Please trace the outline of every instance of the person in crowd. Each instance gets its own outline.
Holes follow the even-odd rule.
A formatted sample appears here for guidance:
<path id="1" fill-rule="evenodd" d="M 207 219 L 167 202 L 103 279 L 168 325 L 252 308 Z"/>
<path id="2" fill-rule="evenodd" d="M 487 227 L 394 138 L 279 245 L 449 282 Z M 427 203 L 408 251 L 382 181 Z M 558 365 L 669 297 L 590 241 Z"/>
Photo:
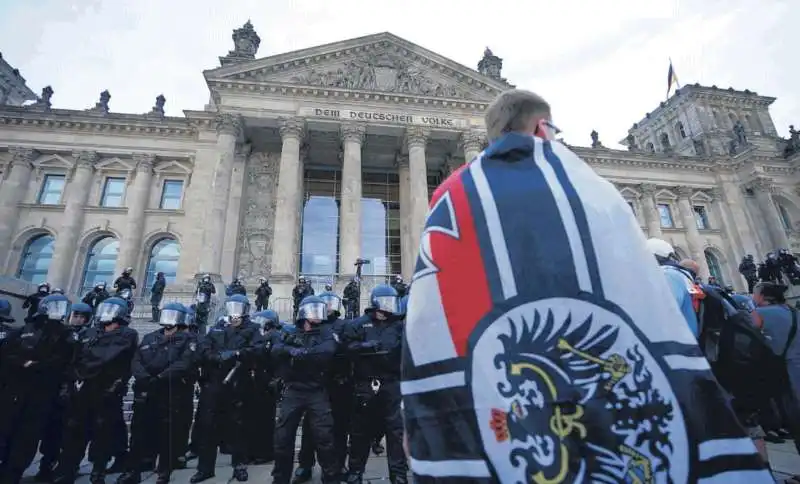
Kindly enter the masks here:
<path id="1" fill-rule="evenodd" d="M 163 272 L 157 272 L 155 281 L 153 283 L 151 289 L 150 301 L 151 307 L 151 322 L 160 322 L 160 312 L 159 307 L 163 298 L 166 287 L 166 280 Z"/>
<path id="2" fill-rule="evenodd" d="M 96 309 L 99 304 L 110 296 L 106 288 L 106 282 L 98 282 L 91 291 L 90 291 L 82 298 L 82 302 L 87 304 L 91 306 L 93 310 Z"/>
<path id="3" fill-rule="evenodd" d="M 50 294 L 50 284 L 45 282 L 38 285 L 36 292 L 26 297 L 22 307 L 28 310 L 28 318 L 34 317 L 38 312 L 38 308 L 39 302 Z"/>
<path id="4" fill-rule="evenodd" d="M 454 172 L 433 193 L 419 248 L 404 334 L 402 366 L 403 413 L 414 482 L 562 482 L 691 481 L 699 478 L 749 484 L 773 482 L 757 449 L 740 424 L 704 358 L 697 351 L 695 314 L 689 288 L 695 279 L 668 260 L 674 252 L 669 243 L 648 244 L 634 215 L 617 189 L 556 139 L 550 105 L 535 93 L 514 89 L 501 93 L 486 110 L 485 121 L 489 144 L 476 158 Z M 658 394 L 646 411 L 630 398 Z"/>
<path id="5" fill-rule="evenodd" d="M 226 290 L 226 296 L 237 295 L 247 296 L 247 291 L 245 287 L 242 283 L 240 279 L 235 278 L 231 283 Z"/>
<path id="6" fill-rule="evenodd" d="M 255 292 L 256 299 L 255 300 L 256 310 L 260 312 L 261 311 L 268 308 L 269 304 L 269 299 L 272 294 L 272 289 L 269 284 L 267 279 L 264 277 L 259 277 L 259 285 Z"/>
<path id="7" fill-rule="evenodd" d="M 300 303 L 304 298 L 315 294 L 314 290 L 309 281 L 304 276 L 300 276 L 297 283 L 293 289 L 292 293 L 293 303 L 293 319 L 296 319 Z"/>
<path id="8" fill-rule="evenodd" d="M 748 287 L 748 294 L 752 294 L 756 282 L 758 282 L 758 271 L 752 254 L 747 254 L 742 259 L 738 268 L 739 273 L 743 276 L 747 283 Z"/>

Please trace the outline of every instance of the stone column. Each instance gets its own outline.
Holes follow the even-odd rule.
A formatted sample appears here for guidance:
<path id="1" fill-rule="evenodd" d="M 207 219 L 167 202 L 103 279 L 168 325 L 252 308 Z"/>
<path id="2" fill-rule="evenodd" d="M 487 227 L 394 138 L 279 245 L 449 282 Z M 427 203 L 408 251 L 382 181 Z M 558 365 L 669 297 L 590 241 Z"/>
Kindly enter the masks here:
<path id="1" fill-rule="evenodd" d="M 404 280 L 410 281 L 413 275 L 413 269 L 416 262 L 414 259 L 414 247 L 411 242 L 410 223 L 411 204 L 410 183 L 409 157 L 397 154 L 396 163 L 398 168 L 399 186 L 400 237 L 401 251 L 401 270 Z"/>
<path id="2" fill-rule="evenodd" d="M 708 277 L 709 273 L 704 251 L 704 245 L 698 229 L 692 204 L 690 197 L 691 197 L 694 191 L 691 187 L 677 187 L 678 198 L 678 206 L 683 225 L 686 232 L 687 247 L 690 256 L 700 267 L 700 277 Z"/>
<path id="3" fill-rule="evenodd" d="M 354 264 L 357 258 L 361 257 L 361 213 L 362 183 L 361 152 L 365 134 L 365 126 L 353 123 L 341 125 L 341 134 L 343 145 L 343 157 L 341 195 L 339 225 L 339 274 L 346 276 L 351 276 L 356 273 Z"/>
<path id="4" fill-rule="evenodd" d="M 760 248 L 753 225 L 749 219 L 747 203 L 740 188 L 735 181 L 735 175 L 732 168 L 728 164 L 717 162 L 714 167 L 719 188 L 716 192 L 715 199 L 719 194 L 720 208 L 731 221 L 727 231 L 733 239 L 737 242 L 743 253 L 736 254 L 736 261 L 746 254 L 763 254 Z"/>
<path id="5" fill-rule="evenodd" d="M 777 207 L 771 195 L 778 190 L 770 177 L 759 176 L 753 179 L 749 185 L 755 194 L 756 200 L 761 211 L 771 239 L 772 247 L 768 247 L 769 252 L 782 248 L 789 248 L 789 241 L 782 221 L 778 213 Z"/>
<path id="6" fill-rule="evenodd" d="M 17 228 L 20 211 L 18 203 L 23 202 L 29 184 L 33 167 L 32 163 L 37 155 L 36 151 L 30 148 L 10 147 L 12 158 L 4 174 L 6 178 L 3 182 L 0 191 L 0 261 L 3 265 L 0 269 L 7 263 L 6 259 L 10 253 L 15 233 Z"/>
<path id="7" fill-rule="evenodd" d="M 428 192 L 426 156 L 425 150 L 428 136 L 428 131 L 417 127 L 412 127 L 407 129 L 406 139 L 409 161 L 409 193 L 410 199 L 409 226 L 411 258 L 415 263 L 428 209 L 429 200 Z"/>
<path id="8" fill-rule="evenodd" d="M 125 236 L 120 241 L 119 257 L 116 265 L 118 273 L 127 266 L 138 270 L 138 259 L 143 250 L 142 241 L 145 229 L 145 211 L 149 202 L 153 175 L 153 167 L 155 160 L 155 155 L 143 153 L 133 155 L 133 159 L 136 165 L 135 177 L 126 198 L 126 203 L 128 210 L 127 215 Z"/>
<path id="9" fill-rule="evenodd" d="M 297 118 L 288 118 L 281 121 L 280 132 L 282 143 L 276 201 L 271 278 L 284 283 L 290 283 L 294 281 L 298 266 L 297 261 L 298 257 L 300 213 L 302 209 L 302 191 L 298 189 L 302 180 L 301 165 L 301 144 L 305 129 L 304 120 Z"/>
<path id="10" fill-rule="evenodd" d="M 745 252 L 738 237 L 738 233 L 733 222 L 729 209 L 723 200 L 724 196 L 723 190 L 718 187 L 713 187 L 711 191 L 712 199 L 711 206 L 714 217 L 719 223 L 723 236 L 723 242 L 727 264 L 727 268 L 732 278 L 730 282 L 738 290 L 747 288 L 744 278 L 738 272 L 738 264 Z"/>
<path id="11" fill-rule="evenodd" d="M 460 148 L 463 150 L 464 154 L 465 163 L 468 163 L 478 156 L 482 150 L 484 144 L 485 136 L 480 132 L 470 130 L 472 131 L 467 131 L 461 134 L 460 143 Z"/>
<path id="12" fill-rule="evenodd" d="M 242 129 L 242 119 L 238 116 L 227 114 L 218 114 L 215 120 L 217 132 L 217 154 L 218 158 L 211 189 L 212 201 L 206 222 L 206 230 L 204 236 L 204 249 L 208 252 L 201 258 L 201 272 L 220 275 L 225 238 L 225 227 L 228 208 L 230 189 L 230 183 L 234 162 L 236 144 L 241 135 Z"/>
<path id="13" fill-rule="evenodd" d="M 661 238 L 662 234 L 660 216 L 657 209 L 654 197 L 656 192 L 657 187 L 652 184 L 642 184 L 640 187 L 640 191 L 642 195 L 641 201 L 648 233 L 648 237 L 653 238 Z"/>
<path id="14" fill-rule="evenodd" d="M 244 214 L 244 208 L 242 201 L 247 185 L 246 177 L 247 165 L 252 148 L 250 144 L 239 144 L 237 148 L 230 183 L 230 194 L 226 219 L 225 238 L 222 257 L 221 274 L 226 278 L 233 278 L 238 276 L 239 240 L 239 234 L 242 218 Z"/>
<path id="15" fill-rule="evenodd" d="M 53 255 L 47 280 L 54 286 L 69 290 L 69 279 L 75 256 L 78 251 L 78 240 L 83 229 L 85 210 L 94 173 L 94 166 L 98 158 L 97 152 L 84 151 L 72 153 L 75 160 L 74 172 L 68 185 L 64 212 L 61 218 L 62 222 L 55 241 Z"/>

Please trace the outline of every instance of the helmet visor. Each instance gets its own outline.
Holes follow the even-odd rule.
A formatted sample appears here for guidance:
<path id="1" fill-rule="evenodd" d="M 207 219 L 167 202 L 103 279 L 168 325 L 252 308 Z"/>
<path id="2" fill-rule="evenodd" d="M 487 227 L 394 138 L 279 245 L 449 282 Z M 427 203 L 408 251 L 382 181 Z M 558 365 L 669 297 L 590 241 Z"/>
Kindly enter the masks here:
<path id="1" fill-rule="evenodd" d="M 237 301 L 227 301 L 225 304 L 226 311 L 228 316 L 233 317 L 241 317 L 246 314 L 247 304 L 243 302 Z"/>
<path id="2" fill-rule="evenodd" d="M 273 319 L 263 316 L 258 316 L 252 319 L 257 324 L 263 327 L 274 326 L 275 326 L 279 323 Z"/>
<path id="3" fill-rule="evenodd" d="M 331 294 L 329 295 L 325 295 L 319 296 L 327 306 L 327 310 L 329 313 L 335 311 L 342 313 L 342 302 L 340 298 L 335 295 Z"/>
<path id="4" fill-rule="evenodd" d="M 123 316 L 126 310 L 119 304 L 103 302 L 96 308 L 96 320 L 102 323 L 109 323 Z"/>
<path id="5" fill-rule="evenodd" d="M 165 309 L 161 311 L 159 322 L 160 325 L 172 327 L 173 326 L 186 324 L 186 313 L 173 309 Z"/>
<path id="6" fill-rule="evenodd" d="M 199 292 L 196 297 L 196 302 L 202 304 L 206 302 L 207 302 L 208 297 L 206 293 L 202 292 Z"/>
<path id="7" fill-rule="evenodd" d="M 44 302 L 44 312 L 47 316 L 48 319 L 55 320 L 62 320 L 66 318 L 69 313 L 69 308 L 70 304 L 68 300 L 55 300 L 53 301 L 48 301 Z"/>
<path id="8" fill-rule="evenodd" d="M 327 304 L 319 302 L 321 303 L 310 303 L 299 306 L 298 319 L 305 320 L 322 320 L 327 319 Z"/>
<path id="9" fill-rule="evenodd" d="M 373 309 L 376 310 L 381 311 L 392 314 L 395 314 L 399 313 L 399 298 L 396 296 L 380 296 L 373 298 Z"/>
<path id="10" fill-rule="evenodd" d="M 72 312 L 70 319 L 69 324 L 73 326 L 82 326 L 88 323 L 88 317 L 86 313 Z"/>

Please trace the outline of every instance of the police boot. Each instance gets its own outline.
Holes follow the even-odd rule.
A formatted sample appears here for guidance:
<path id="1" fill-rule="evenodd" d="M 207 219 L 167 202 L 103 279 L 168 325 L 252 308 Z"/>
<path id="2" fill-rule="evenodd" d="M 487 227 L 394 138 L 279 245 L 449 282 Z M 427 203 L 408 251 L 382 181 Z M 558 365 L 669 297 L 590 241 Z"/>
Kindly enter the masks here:
<path id="1" fill-rule="evenodd" d="M 295 472 L 292 480 L 292 484 L 300 484 L 308 482 L 312 479 L 312 469 L 310 468 L 298 467 Z"/>
<path id="2" fill-rule="evenodd" d="M 233 477 L 236 481 L 241 482 L 245 482 L 249 480 L 249 476 L 246 465 L 238 465 L 234 467 L 233 473 Z"/>
<path id="3" fill-rule="evenodd" d="M 381 439 L 377 439 L 373 441 L 371 448 L 372 448 L 372 452 L 377 456 L 378 456 L 382 455 L 385 451 L 384 447 L 381 443 Z"/>
<path id="4" fill-rule="evenodd" d="M 158 473 L 157 477 L 156 484 L 168 484 L 170 481 L 171 476 L 171 472 L 167 471 L 162 471 Z"/>
<path id="5" fill-rule="evenodd" d="M 158 322 L 160 318 L 159 319 L 159 314 L 158 308 L 154 307 L 152 307 L 151 314 L 152 314 L 151 318 L 151 322 Z"/>
<path id="6" fill-rule="evenodd" d="M 359 472 L 353 472 L 347 475 L 346 483 L 349 484 L 363 484 L 363 473 Z"/>
<path id="7" fill-rule="evenodd" d="M 141 481 L 141 476 L 139 472 L 128 471 L 120 475 L 116 481 L 116 484 L 139 484 Z"/>
<path id="8" fill-rule="evenodd" d="M 214 472 L 208 473 L 201 471 L 197 471 L 190 479 L 190 483 L 193 484 L 199 483 L 215 477 Z"/>

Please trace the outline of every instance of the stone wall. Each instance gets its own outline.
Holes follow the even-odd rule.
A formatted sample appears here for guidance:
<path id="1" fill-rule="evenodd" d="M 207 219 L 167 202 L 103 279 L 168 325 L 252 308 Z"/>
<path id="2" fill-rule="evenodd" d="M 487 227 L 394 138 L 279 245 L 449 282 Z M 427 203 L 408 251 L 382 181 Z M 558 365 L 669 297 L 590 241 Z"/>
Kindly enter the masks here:
<path id="1" fill-rule="evenodd" d="M 244 206 L 244 213 L 239 231 L 239 244 L 238 277 L 249 285 L 254 284 L 259 276 L 268 277 L 271 272 L 271 264 L 273 237 L 274 218 L 276 203 L 276 191 L 278 179 L 278 170 L 280 159 L 280 153 L 257 152 L 250 155 L 246 167 L 244 195 L 242 202 Z"/>

